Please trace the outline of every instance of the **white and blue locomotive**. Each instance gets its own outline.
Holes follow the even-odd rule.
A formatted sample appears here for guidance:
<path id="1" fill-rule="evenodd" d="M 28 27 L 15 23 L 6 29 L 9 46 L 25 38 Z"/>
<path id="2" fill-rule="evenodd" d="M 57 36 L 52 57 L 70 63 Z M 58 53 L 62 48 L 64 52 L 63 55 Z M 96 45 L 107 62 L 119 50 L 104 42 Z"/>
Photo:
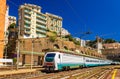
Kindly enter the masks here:
<path id="1" fill-rule="evenodd" d="M 45 69 L 49 71 L 62 70 L 66 70 L 75 68 L 88 67 L 93 66 L 97 66 L 110 65 L 112 61 L 106 59 L 102 59 L 88 56 L 80 55 L 71 54 L 59 52 L 48 52 L 45 54 L 44 61 L 44 65 Z"/>

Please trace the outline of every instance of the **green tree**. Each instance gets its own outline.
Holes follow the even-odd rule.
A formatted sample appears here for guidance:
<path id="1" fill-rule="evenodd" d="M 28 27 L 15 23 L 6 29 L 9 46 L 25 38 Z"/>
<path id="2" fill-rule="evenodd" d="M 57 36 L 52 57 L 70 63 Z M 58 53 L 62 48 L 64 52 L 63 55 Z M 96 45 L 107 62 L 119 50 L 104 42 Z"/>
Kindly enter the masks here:
<path id="1" fill-rule="evenodd" d="M 74 37 L 73 39 L 72 35 L 67 35 L 64 37 L 70 39 L 68 40 L 74 42 L 74 44 L 79 45 L 80 45 L 80 41 L 77 41 Z"/>
<path id="2" fill-rule="evenodd" d="M 74 44 L 79 45 L 80 45 L 80 41 L 78 41 L 75 39 L 73 39 Z"/>
<path id="3" fill-rule="evenodd" d="M 51 42 L 55 42 L 55 41 L 57 37 L 55 36 L 50 36 L 49 39 Z"/>
<path id="4" fill-rule="evenodd" d="M 72 36 L 73 35 L 67 35 L 64 37 L 69 39 L 69 41 L 73 41 L 74 40 Z"/>
<path id="5" fill-rule="evenodd" d="M 92 47 L 92 48 L 96 48 L 96 46 L 97 40 L 92 40 L 86 43 L 88 44 L 85 45 Z"/>
<path id="6" fill-rule="evenodd" d="M 18 38 L 18 33 L 16 29 L 17 29 L 16 25 L 17 24 L 13 23 L 9 26 L 8 31 L 9 31 L 8 38 L 8 42 L 6 46 L 7 46 L 7 52 L 8 58 L 12 58 L 13 53 L 15 53 L 16 49 L 16 40 L 18 39 L 17 36 Z"/>
<path id="7" fill-rule="evenodd" d="M 9 26 L 9 30 L 11 28 L 15 28 L 17 26 L 15 25 L 17 24 L 13 23 Z"/>
<path id="8" fill-rule="evenodd" d="M 103 43 L 114 43 L 117 42 L 113 39 L 108 38 L 110 39 L 105 39 Z"/>

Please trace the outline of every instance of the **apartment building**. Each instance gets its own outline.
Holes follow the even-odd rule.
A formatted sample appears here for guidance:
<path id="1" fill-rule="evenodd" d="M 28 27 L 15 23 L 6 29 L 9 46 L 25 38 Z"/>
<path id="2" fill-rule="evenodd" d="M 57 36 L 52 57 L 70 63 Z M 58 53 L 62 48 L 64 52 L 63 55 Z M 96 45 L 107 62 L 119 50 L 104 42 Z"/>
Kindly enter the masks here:
<path id="1" fill-rule="evenodd" d="M 47 27 L 50 31 L 54 31 L 55 32 L 59 35 L 61 34 L 62 30 L 62 17 L 49 13 L 46 13 L 47 19 Z"/>
<path id="2" fill-rule="evenodd" d="M 8 41 L 8 37 L 9 33 L 8 27 L 13 23 L 17 24 L 16 23 L 16 17 L 12 16 L 9 16 L 9 6 L 7 4 L 6 9 L 5 20 L 4 33 L 4 45 L 7 45 Z"/>
<path id="3" fill-rule="evenodd" d="M 5 20 L 4 33 L 4 40 L 7 40 L 3 42 L 5 43 L 4 44 L 5 46 L 8 42 L 7 39 L 8 41 L 7 37 L 8 39 L 8 31 L 9 21 L 8 17 L 9 19 L 9 6 L 7 4 L 6 8 L 5 19 Z"/>
<path id="4" fill-rule="evenodd" d="M 9 25 L 15 23 L 16 25 L 16 17 L 14 16 L 9 16 L 8 20 L 9 18 Z"/>
<path id="5" fill-rule="evenodd" d="M 69 31 L 64 28 L 62 28 L 61 33 L 62 36 L 70 35 L 70 33 L 68 32 Z"/>
<path id="6" fill-rule="evenodd" d="M 16 17 L 14 16 L 10 16 L 9 13 L 9 6 L 7 4 L 6 8 L 5 21 L 5 30 L 4 28 L 5 32 L 5 37 L 8 30 L 8 28 L 11 24 L 15 23 L 16 25 Z"/>
<path id="7" fill-rule="evenodd" d="M 46 15 L 41 12 L 41 7 L 36 5 L 30 4 L 23 4 L 25 5 L 21 5 L 19 9 L 19 20 L 20 34 L 25 38 L 31 38 L 42 37 L 46 37 L 47 27 L 46 26 L 46 22 L 47 18 L 46 20 Z"/>
<path id="8" fill-rule="evenodd" d="M 9 6 L 7 4 L 6 8 L 5 21 L 5 30 L 4 28 L 5 32 L 6 32 L 9 25 Z"/>

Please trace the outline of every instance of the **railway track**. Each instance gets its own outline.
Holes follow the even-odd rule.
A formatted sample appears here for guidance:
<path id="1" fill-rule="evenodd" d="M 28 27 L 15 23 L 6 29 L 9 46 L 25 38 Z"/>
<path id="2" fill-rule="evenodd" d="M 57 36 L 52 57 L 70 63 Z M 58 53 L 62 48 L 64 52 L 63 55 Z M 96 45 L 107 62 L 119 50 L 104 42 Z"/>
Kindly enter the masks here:
<path id="1" fill-rule="evenodd" d="M 67 71 L 60 72 L 56 73 L 52 73 L 41 76 L 36 77 L 32 78 L 29 79 L 103 79 L 104 76 L 105 78 L 105 74 L 108 75 L 105 73 L 109 73 L 111 70 L 111 68 L 107 69 L 109 68 L 99 67 L 95 67 L 91 68 L 87 68 L 75 70 Z M 102 78 L 97 78 L 100 77 Z"/>
<path id="2" fill-rule="evenodd" d="M 106 78 L 109 72 L 110 74 L 111 70 L 100 70 L 96 72 L 94 72 L 87 77 L 83 79 L 106 79 Z"/>
<path id="3" fill-rule="evenodd" d="M 36 72 L 23 73 L 19 74 L 9 75 L 0 76 L 0 79 L 22 79 L 35 78 L 33 77 L 44 75 L 46 73 L 41 73 L 40 71 L 36 71 Z"/>
<path id="4" fill-rule="evenodd" d="M 112 71 L 115 67 L 113 69 L 113 66 L 103 66 L 101 67 L 96 67 L 86 68 L 73 70 L 65 71 L 51 73 L 47 73 L 39 71 L 28 73 L 23 74 L 19 74 L 9 75 L 10 76 L 7 75 L 3 77 L 0 77 L 0 79 L 107 79 L 108 76 Z"/>

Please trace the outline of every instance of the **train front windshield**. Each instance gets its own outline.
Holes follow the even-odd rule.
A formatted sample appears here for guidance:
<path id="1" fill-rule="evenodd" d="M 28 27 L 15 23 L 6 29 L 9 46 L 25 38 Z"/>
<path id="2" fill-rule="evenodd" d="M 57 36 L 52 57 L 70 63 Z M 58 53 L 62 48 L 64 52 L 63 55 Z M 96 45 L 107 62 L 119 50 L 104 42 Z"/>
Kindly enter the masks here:
<path id="1" fill-rule="evenodd" d="M 49 62 L 53 62 L 54 60 L 55 54 L 53 53 L 49 53 L 51 54 L 47 54 L 45 60 L 45 61 Z"/>

